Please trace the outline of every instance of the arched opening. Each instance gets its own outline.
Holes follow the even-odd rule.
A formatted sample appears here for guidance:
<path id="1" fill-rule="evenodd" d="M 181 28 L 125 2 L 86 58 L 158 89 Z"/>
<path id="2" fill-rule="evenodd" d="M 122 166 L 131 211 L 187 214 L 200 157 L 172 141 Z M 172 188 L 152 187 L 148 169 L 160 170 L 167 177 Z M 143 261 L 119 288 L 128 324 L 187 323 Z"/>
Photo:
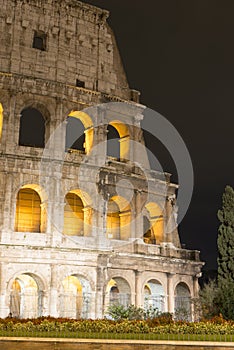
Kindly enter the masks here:
<path id="1" fill-rule="evenodd" d="M 20 120 L 19 139 L 19 145 L 24 146 L 26 146 L 44 148 L 45 144 L 45 120 L 41 112 L 34 108 L 30 107 L 25 109 L 21 112 Z"/>
<path id="2" fill-rule="evenodd" d="M 107 156 L 112 157 L 116 159 L 120 159 L 120 146 L 119 139 L 120 141 L 120 136 L 116 128 L 109 124 L 107 128 Z"/>
<path id="3" fill-rule="evenodd" d="M 67 119 L 66 132 L 66 150 L 77 150 L 82 152 L 85 153 L 85 135 L 84 133 L 85 129 L 82 123 L 79 119 L 72 117 L 68 117 Z"/>
<path id="4" fill-rule="evenodd" d="M 178 320 L 184 320 L 191 321 L 191 296 L 190 291 L 188 287 L 184 282 L 181 282 L 176 286 L 175 291 L 175 318 Z"/>
<path id="5" fill-rule="evenodd" d="M 113 196 L 113 197 L 109 199 L 108 203 L 107 214 L 107 238 L 111 239 L 122 240 L 126 240 L 130 237 L 131 231 L 130 227 L 131 223 L 131 209 L 130 205 L 127 200 L 120 196 Z"/>
<path id="6" fill-rule="evenodd" d="M 165 295 L 164 290 L 162 284 L 158 281 L 154 279 L 152 279 L 147 282 L 144 286 L 144 309 L 149 312 L 155 312 L 153 311 L 160 312 L 164 312 L 165 308 Z"/>
<path id="7" fill-rule="evenodd" d="M 89 115 L 81 111 L 73 111 L 67 116 L 66 135 L 66 151 L 77 151 L 88 154 L 90 153 L 92 148 L 93 142 L 93 133 L 94 133 L 92 120 Z"/>
<path id="8" fill-rule="evenodd" d="M 43 292 L 39 287 L 38 283 L 36 280 L 36 278 L 29 274 L 25 273 L 16 277 L 13 282 L 11 287 L 10 302 L 10 312 L 12 317 L 21 318 L 34 318 L 42 316 Z"/>
<path id="9" fill-rule="evenodd" d="M 1 139 L 2 134 L 3 122 L 3 107 L 1 103 L 0 104 L 0 141 Z"/>
<path id="10" fill-rule="evenodd" d="M 16 204 L 15 223 L 15 231 L 18 232 L 38 232 L 36 233 L 44 232 L 45 228 L 42 223 L 45 223 L 45 218 L 42 217 L 46 215 L 41 209 L 41 199 L 37 191 L 30 187 L 25 186 L 19 190 L 17 196 Z"/>
<path id="11" fill-rule="evenodd" d="M 143 222 L 144 242 L 147 244 L 156 244 L 156 241 L 153 233 L 152 230 L 150 221 L 147 216 L 143 216 Z"/>
<path id="12" fill-rule="evenodd" d="M 118 305 L 122 305 L 126 307 L 131 304 L 131 289 L 129 283 L 124 279 L 120 277 L 115 277 L 110 280 L 107 285 L 106 292 L 106 298 L 107 296 L 106 302 L 106 306 Z"/>
<path id="13" fill-rule="evenodd" d="M 84 207 L 82 199 L 75 193 L 73 192 L 68 192 L 65 198 L 64 217 L 64 234 L 71 236 L 83 236 L 84 234 Z"/>
<path id="14" fill-rule="evenodd" d="M 107 127 L 107 156 L 113 157 L 120 160 L 129 159 L 129 141 L 130 143 L 129 128 L 125 124 L 119 121 L 115 120 L 110 122 Z"/>
<path id="15" fill-rule="evenodd" d="M 90 284 L 84 277 L 72 275 L 65 278 L 62 282 L 62 291 L 60 295 L 60 317 L 80 319 L 81 318 L 90 318 L 91 298 L 91 289 Z"/>
<path id="16" fill-rule="evenodd" d="M 163 209 L 158 205 L 155 203 L 151 202 L 145 205 L 145 214 L 143 217 L 143 231 L 144 233 L 143 238 L 145 243 L 148 244 L 159 244 L 163 242 L 164 230 L 164 226 Z"/>

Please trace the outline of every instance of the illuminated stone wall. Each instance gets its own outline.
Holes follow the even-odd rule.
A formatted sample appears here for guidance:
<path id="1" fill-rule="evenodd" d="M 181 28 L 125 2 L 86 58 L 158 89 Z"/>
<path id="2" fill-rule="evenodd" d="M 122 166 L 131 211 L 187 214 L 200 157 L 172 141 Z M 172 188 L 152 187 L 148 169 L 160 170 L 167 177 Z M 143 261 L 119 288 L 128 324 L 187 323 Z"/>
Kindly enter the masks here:
<path id="1" fill-rule="evenodd" d="M 1 33 L 3 38 L 0 54 L 0 260 L 0 317 L 5 317 L 11 312 L 20 317 L 31 315 L 24 303 L 28 300 L 34 316 L 46 315 L 95 318 L 104 316 L 107 307 L 114 298 L 124 305 L 129 302 L 138 306 L 162 304 L 162 310 L 173 312 L 178 292 L 183 289 L 176 286 L 186 286 L 189 297 L 195 297 L 198 293 L 198 279 L 202 264 L 199 259 L 199 252 L 182 249 L 175 221 L 176 211 L 175 193 L 178 185 L 171 183 L 169 175 L 150 170 L 149 163 L 140 126 L 145 107 L 137 103 L 138 97 L 132 101 L 133 93 L 128 86 L 113 35 L 106 22 L 109 13 L 78 1 L 12 0 L 7 1 L 0 0 Z M 83 129 L 84 146 L 78 149 L 66 143 L 68 117 L 81 122 Z M 108 125 L 113 127 L 118 135 L 119 157 L 107 156 Z M 30 113 L 28 129 L 34 136 L 26 146 L 19 137 L 23 123 L 21 117 Z M 37 113 L 39 125 L 43 131 L 43 142 L 35 140 L 40 129 L 35 123 L 35 117 Z M 144 228 L 144 216 L 148 220 L 147 233 Z M 72 198 L 73 204 L 68 207 L 67 197 Z M 120 110 L 118 102 L 124 103 Z M 70 301 L 73 309 L 67 307 Z"/>

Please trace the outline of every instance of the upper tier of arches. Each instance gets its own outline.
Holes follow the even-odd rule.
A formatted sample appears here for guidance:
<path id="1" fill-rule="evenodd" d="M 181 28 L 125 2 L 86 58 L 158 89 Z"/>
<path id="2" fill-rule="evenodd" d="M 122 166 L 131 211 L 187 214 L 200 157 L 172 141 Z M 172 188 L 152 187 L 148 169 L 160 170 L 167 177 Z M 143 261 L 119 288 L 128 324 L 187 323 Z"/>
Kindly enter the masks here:
<path id="1" fill-rule="evenodd" d="M 128 160 L 130 156 L 131 141 L 139 137 L 134 130 L 133 126 L 124 121 L 123 115 L 118 117 L 118 112 L 112 114 L 114 115 L 109 117 L 98 125 L 96 117 L 90 115 L 84 111 L 76 110 L 72 110 L 67 113 L 66 117 L 61 120 L 60 126 L 62 126 L 60 145 L 66 152 L 80 152 L 78 153 L 89 155 L 95 146 L 101 142 L 105 142 L 105 154 L 109 157 L 120 160 Z M 15 129 L 16 133 L 15 137 L 15 142 L 20 146 L 35 148 L 46 148 L 50 143 L 50 139 L 56 127 L 56 123 L 52 117 L 52 110 L 47 109 L 41 102 L 31 101 L 25 101 L 24 105 L 22 102 L 17 106 L 18 116 L 14 116 Z M 4 131 L 4 123 L 7 131 L 8 117 L 2 103 L 0 103 L 0 143 L 1 141 L 1 136 Z"/>

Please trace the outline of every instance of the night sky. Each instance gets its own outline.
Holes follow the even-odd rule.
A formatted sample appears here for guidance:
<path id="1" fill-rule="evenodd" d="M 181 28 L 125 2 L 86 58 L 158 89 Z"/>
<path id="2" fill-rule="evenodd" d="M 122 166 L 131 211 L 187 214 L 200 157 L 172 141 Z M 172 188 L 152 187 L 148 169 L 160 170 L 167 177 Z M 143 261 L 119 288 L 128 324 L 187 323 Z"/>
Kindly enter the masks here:
<path id="1" fill-rule="evenodd" d="M 86 0 L 85 2 L 110 10 L 111 14 L 108 21 L 115 33 L 130 87 L 141 91 L 141 103 L 161 114 L 173 124 L 182 137 L 189 151 L 193 163 L 195 180 L 193 198 L 188 211 L 179 228 L 182 243 L 189 249 L 197 249 L 201 251 L 201 259 L 206 262 L 206 269 L 216 269 L 217 250 L 216 245 L 218 222 L 216 215 L 221 205 L 221 197 L 226 184 L 234 186 L 233 136 L 234 124 L 234 0 L 228 0 L 123 0 Z M 154 151 L 163 166 L 164 171 L 175 173 L 175 168 L 170 156 L 164 148 L 149 138 L 146 145 Z M 176 175 L 171 179 L 176 181 Z"/>

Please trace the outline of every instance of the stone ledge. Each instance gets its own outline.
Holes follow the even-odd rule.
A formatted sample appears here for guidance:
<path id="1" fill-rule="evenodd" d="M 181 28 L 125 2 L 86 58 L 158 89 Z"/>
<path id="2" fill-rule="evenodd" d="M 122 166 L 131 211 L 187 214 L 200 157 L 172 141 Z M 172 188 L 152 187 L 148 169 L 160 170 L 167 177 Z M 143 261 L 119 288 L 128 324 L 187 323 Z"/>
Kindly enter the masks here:
<path id="1" fill-rule="evenodd" d="M 57 343 L 79 343 L 110 344 L 126 344 L 147 345 L 170 345 L 177 346 L 177 345 L 197 347 L 201 346 L 202 347 L 218 347 L 223 348 L 221 347 L 227 348 L 234 349 L 234 342 L 223 342 L 201 341 L 192 341 L 160 340 L 137 340 L 115 339 L 97 339 L 89 338 L 85 339 L 73 338 L 43 338 L 19 337 L 21 338 L 13 337 L 0 337 L 0 344 L 2 340 L 3 341 L 24 342 L 26 341 L 42 343 L 46 342 Z"/>

